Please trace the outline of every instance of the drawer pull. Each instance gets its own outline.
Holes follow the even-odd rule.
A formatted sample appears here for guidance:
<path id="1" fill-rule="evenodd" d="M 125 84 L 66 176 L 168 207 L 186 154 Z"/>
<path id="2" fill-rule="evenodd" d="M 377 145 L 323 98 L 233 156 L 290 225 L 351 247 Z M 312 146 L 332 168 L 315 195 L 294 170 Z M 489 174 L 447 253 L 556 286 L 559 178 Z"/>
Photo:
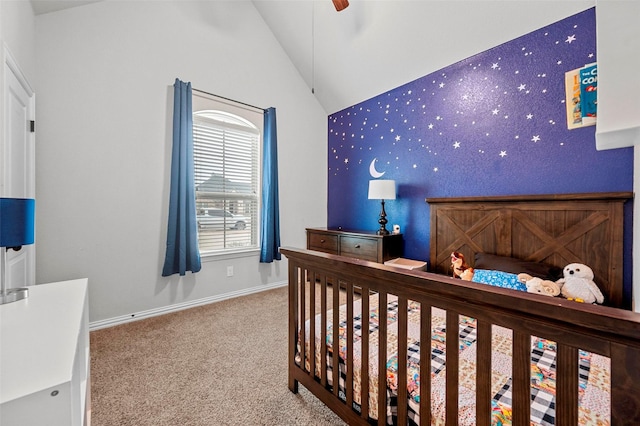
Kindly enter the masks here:
<path id="1" fill-rule="evenodd" d="M 321 239 L 320 241 L 321 243 L 325 243 L 327 241 L 325 239 Z"/>
<path id="2" fill-rule="evenodd" d="M 360 244 L 356 244 L 355 247 L 356 248 L 360 248 Z"/>

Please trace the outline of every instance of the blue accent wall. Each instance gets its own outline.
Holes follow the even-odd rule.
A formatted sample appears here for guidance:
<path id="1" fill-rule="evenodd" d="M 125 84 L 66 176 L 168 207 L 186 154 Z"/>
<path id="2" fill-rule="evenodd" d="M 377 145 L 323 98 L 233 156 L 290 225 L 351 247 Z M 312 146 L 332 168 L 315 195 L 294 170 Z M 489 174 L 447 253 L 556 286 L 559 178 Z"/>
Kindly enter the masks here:
<path id="1" fill-rule="evenodd" d="M 565 94 L 565 72 L 596 62 L 596 10 L 592 8 L 449 66 L 358 104 L 330 115 L 328 121 L 328 227 L 376 231 L 381 202 L 367 199 L 368 181 L 382 173 L 381 179 L 395 179 L 397 184 L 397 199 L 385 203 L 389 224 L 400 224 L 405 241 L 405 258 L 429 260 L 429 207 L 424 198 L 435 197 L 633 191 L 633 148 L 596 151 L 594 126 L 568 130 Z M 631 207 L 629 202 L 625 212 L 625 274 L 626 298 L 630 301 L 631 277 Z"/>

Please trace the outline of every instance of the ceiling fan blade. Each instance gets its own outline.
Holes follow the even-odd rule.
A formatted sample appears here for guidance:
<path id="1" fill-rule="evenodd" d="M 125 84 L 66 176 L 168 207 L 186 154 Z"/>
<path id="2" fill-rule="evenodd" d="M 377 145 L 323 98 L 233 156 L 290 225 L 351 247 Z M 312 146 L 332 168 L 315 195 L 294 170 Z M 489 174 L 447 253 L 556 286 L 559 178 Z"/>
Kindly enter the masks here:
<path id="1" fill-rule="evenodd" d="M 335 7 L 338 12 L 341 11 L 349 6 L 349 4 L 348 0 L 332 0 Z"/>

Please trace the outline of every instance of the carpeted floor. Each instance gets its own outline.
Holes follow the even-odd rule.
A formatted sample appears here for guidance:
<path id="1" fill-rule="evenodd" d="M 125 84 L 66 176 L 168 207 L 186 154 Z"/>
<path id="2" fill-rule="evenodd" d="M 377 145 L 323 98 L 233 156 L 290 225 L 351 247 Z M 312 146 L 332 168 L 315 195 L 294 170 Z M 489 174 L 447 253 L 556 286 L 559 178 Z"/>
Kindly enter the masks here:
<path id="1" fill-rule="evenodd" d="M 301 385 L 299 394 L 290 393 L 287 384 L 287 322 L 288 310 L 287 287 L 276 289 L 114 327 L 91 332 L 91 426 L 134 426 L 260 425 L 345 425 L 342 421 Z"/>

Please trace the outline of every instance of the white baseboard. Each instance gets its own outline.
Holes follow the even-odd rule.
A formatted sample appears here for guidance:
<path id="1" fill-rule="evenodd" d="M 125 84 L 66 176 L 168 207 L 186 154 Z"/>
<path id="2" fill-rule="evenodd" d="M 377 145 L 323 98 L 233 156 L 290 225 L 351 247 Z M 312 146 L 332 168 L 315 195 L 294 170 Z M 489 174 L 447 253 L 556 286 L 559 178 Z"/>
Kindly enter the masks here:
<path id="1" fill-rule="evenodd" d="M 277 288 L 282 287 L 287 285 L 287 281 L 283 281 L 263 286 L 259 286 L 237 291 L 181 303 L 165 306 L 127 315 L 101 320 L 90 322 L 88 330 L 92 331 L 123 324 L 131 322 L 178 311 L 234 298 Z"/>

